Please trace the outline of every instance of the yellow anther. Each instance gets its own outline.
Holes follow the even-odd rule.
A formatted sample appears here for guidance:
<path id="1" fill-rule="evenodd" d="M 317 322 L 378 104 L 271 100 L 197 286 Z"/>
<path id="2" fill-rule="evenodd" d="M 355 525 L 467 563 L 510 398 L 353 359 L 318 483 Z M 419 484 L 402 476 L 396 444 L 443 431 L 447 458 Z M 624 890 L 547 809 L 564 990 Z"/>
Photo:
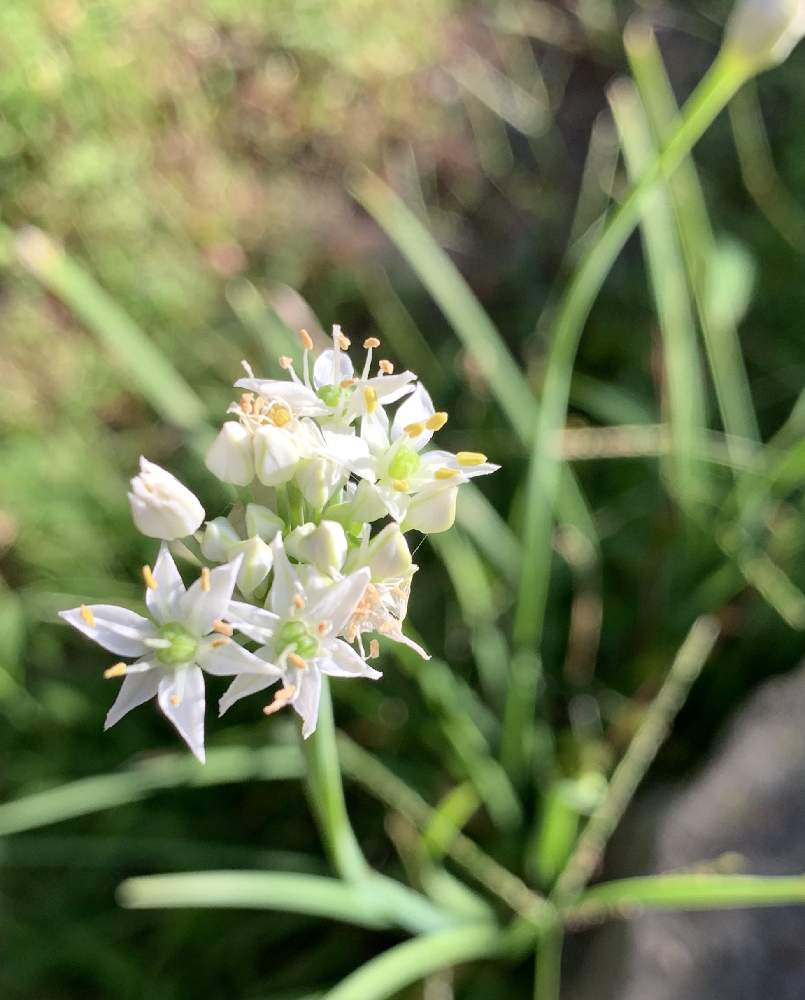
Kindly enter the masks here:
<path id="1" fill-rule="evenodd" d="M 290 369 L 293 365 L 293 359 L 288 356 L 284 355 L 279 357 L 278 362 L 280 367 L 284 370 Z"/>
<path id="2" fill-rule="evenodd" d="M 296 608 L 300 610 L 304 609 L 305 605 L 305 601 L 301 594 L 295 593 L 293 598 L 293 603 Z"/>
<path id="3" fill-rule="evenodd" d="M 405 493 L 409 492 L 410 488 L 410 483 L 406 480 L 394 480 L 392 483 L 393 488 L 398 492 Z"/>
<path id="4" fill-rule="evenodd" d="M 372 659 L 379 657 L 380 653 L 380 648 L 378 640 L 373 639 L 370 641 L 369 658 Z"/>
<path id="5" fill-rule="evenodd" d="M 200 588 L 202 592 L 209 593 L 211 590 L 211 576 L 209 568 L 205 566 L 201 569 L 200 584 Z"/>
<path id="6" fill-rule="evenodd" d="M 219 619 L 213 620 L 212 629 L 213 631 L 219 634 L 230 638 L 234 633 L 234 629 L 232 625 Z"/>
<path id="7" fill-rule="evenodd" d="M 181 699 L 179 695 L 175 694 L 170 697 L 170 703 L 174 706 L 179 706 L 181 703 Z"/>
<path id="8" fill-rule="evenodd" d="M 448 420 L 448 414 L 442 410 L 431 415 L 426 422 L 426 425 L 429 430 L 437 431 L 444 427 Z"/>
<path id="9" fill-rule="evenodd" d="M 484 464 L 487 460 L 487 456 L 481 453 L 469 452 L 460 452 L 455 456 L 460 466 L 476 466 Z"/>
<path id="10" fill-rule="evenodd" d="M 298 654 L 294 652 L 290 652 L 287 657 L 288 662 L 297 669 L 301 670 L 307 668 L 307 662 Z"/>
<path id="11" fill-rule="evenodd" d="M 219 637 L 221 638 L 216 639 L 211 642 L 211 649 L 217 649 L 227 645 L 231 640 L 225 636 Z"/>
<path id="12" fill-rule="evenodd" d="M 278 427 L 283 427 L 289 423 L 291 419 L 291 414 L 287 406 L 281 403 L 274 403 L 270 408 L 266 415 L 270 423 Z"/>
<path id="13" fill-rule="evenodd" d="M 413 438 L 417 437 L 423 433 L 425 429 L 425 423 L 420 421 L 408 424 L 404 428 L 405 433 L 409 436 Z"/>
<path id="14" fill-rule="evenodd" d="M 150 566 L 146 564 L 142 568 L 142 574 L 144 582 L 147 588 L 153 590 L 157 589 L 157 581 Z"/>
<path id="15" fill-rule="evenodd" d="M 355 378 L 346 378 L 340 382 L 340 388 L 349 388 L 355 385 L 359 381 Z"/>
<path id="16" fill-rule="evenodd" d="M 447 467 L 442 467 L 434 472 L 434 478 L 437 480 L 449 480 L 459 475 L 458 470 Z"/>
<path id="17" fill-rule="evenodd" d="M 105 679 L 110 679 L 123 676 L 127 673 L 127 665 L 122 662 L 118 662 L 104 671 L 103 675 Z"/>
<path id="18" fill-rule="evenodd" d="M 244 413 L 249 414 L 252 412 L 252 405 L 254 398 L 254 393 L 245 392 L 241 394 L 240 401 L 240 407 Z"/>
<path id="19" fill-rule="evenodd" d="M 367 412 L 370 414 L 374 413 L 377 408 L 378 403 L 376 391 L 371 387 L 365 387 L 363 391 L 364 400 L 366 405 Z"/>
<path id="20" fill-rule="evenodd" d="M 294 685 L 289 685 L 276 692 L 272 703 L 264 707 L 263 712 L 267 715 L 272 715 L 284 707 L 290 701 L 294 694 L 296 689 Z"/>
<path id="21" fill-rule="evenodd" d="M 337 338 L 340 349 L 345 351 L 348 350 L 351 345 L 351 341 L 345 335 L 341 334 Z"/>
<path id="22" fill-rule="evenodd" d="M 380 347 L 380 340 L 375 337 L 368 337 L 363 343 L 363 348 L 368 350 Z"/>
<path id="23" fill-rule="evenodd" d="M 84 605 L 80 605 L 80 615 L 89 627 L 94 628 L 96 624 L 94 616 L 90 608 Z"/>
<path id="24" fill-rule="evenodd" d="M 304 350 L 309 351 L 313 350 L 314 345 L 311 336 L 304 328 L 299 331 L 299 337 Z"/>
<path id="25" fill-rule="evenodd" d="M 379 370 L 384 374 L 393 374 L 394 371 L 394 367 L 393 363 L 384 359 L 379 361 Z"/>

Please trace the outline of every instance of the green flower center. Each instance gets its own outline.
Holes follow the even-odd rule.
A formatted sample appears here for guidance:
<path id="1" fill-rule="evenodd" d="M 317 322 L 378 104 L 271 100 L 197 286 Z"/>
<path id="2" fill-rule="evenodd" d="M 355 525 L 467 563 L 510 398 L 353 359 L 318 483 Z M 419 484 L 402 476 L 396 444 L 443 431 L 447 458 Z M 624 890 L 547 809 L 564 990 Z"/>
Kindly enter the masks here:
<path id="1" fill-rule="evenodd" d="M 397 450 L 392 460 L 389 464 L 388 470 L 390 478 L 396 480 L 406 480 L 417 471 L 421 463 L 420 455 L 407 445 L 402 445 Z"/>
<path id="2" fill-rule="evenodd" d="M 302 621 L 291 620 L 285 622 L 276 634 L 274 641 L 275 652 L 279 655 L 290 650 L 305 659 L 312 657 L 317 653 L 319 645 L 317 638 L 311 634 L 307 627 Z"/>
<path id="3" fill-rule="evenodd" d="M 316 391 L 316 395 L 329 407 L 336 408 L 340 402 L 344 394 L 344 390 L 340 387 L 332 384 L 322 386 Z"/>
<path id="4" fill-rule="evenodd" d="M 169 646 L 156 650 L 156 657 L 164 666 L 175 666 L 192 661 L 197 651 L 198 641 L 182 624 L 173 622 L 163 625 L 159 631 L 159 637 L 169 642 Z"/>

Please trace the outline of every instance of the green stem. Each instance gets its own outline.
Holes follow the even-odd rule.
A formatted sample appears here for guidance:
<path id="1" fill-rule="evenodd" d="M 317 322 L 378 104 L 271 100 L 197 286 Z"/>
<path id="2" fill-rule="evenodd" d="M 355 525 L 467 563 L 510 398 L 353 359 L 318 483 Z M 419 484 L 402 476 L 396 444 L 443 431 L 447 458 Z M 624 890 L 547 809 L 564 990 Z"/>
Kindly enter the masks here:
<path id="1" fill-rule="evenodd" d="M 309 802 L 316 819 L 329 860 L 340 876 L 348 881 L 361 881 L 369 875 L 370 870 L 357 841 L 348 818 L 338 757 L 331 697 L 327 678 L 323 677 L 317 729 L 303 745 L 307 766 L 307 790 Z"/>
<path id="2" fill-rule="evenodd" d="M 542 400 L 537 417 L 527 486 L 524 561 L 515 624 L 515 640 L 522 647 L 536 649 L 539 645 L 543 626 L 550 570 L 553 511 L 559 483 L 560 462 L 551 446 L 553 435 L 565 424 L 572 371 L 581 334 L 596 297 L 616 258 L 639 221 L 644 200 L 656 183 L 673 172 L 746 79 L 747 70 L 744 64 L 722 52 L 690 99 L 673 136 L 611 218 L 600 239 L 583 257 L 558 307 L 556 322 L 547 360 Z"/>
<path id="3" fill-rule="evenodd" d="M 561 963 L 564 935 L 564 929 L 560 920 L 556 920 L 544 928 L 539 935 L 535 958 L 534 989 L 533 1000 L 560 1000 L 561 980 Z"/>

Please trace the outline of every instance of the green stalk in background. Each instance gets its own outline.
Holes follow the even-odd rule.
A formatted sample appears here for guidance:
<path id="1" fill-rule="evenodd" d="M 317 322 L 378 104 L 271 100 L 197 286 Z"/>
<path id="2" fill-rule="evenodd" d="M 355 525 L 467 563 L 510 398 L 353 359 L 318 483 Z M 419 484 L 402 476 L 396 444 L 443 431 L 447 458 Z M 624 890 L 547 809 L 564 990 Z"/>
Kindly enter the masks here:
<path id="1" fill-rule="evenodd" d="M 750 75 L 749 61 L 730 49 L 723 49 L 687 104 L 677 129 L 659 156 L 615 212 L 599 240 L 582 258 L 558 306 L 547 361 L 541 405 L 537 417 L 528 478 L 524 546 L 525 553 L 515 621 L 515 640 L 519 646 L 536 649 L 541 640 L 550 574 L 553 512 L 560 477 L 560 460 L 551 446 L 552 438 L 565 423 L 573 367 L 581 334 L 596 297 L 616 258 L 639 220 L 645 197 L 664 176 L 672 173 Z"/>
<path id="2" fill-rule="evenodd" d="M 706 466 L 699 458 L 704 448 L 704 408 L 705 390 L 700 361 L 694 317 L 671 208 L 665 191 L 659 188 L 644 201 L 641 234 L 663 343 L 665 388 L 672 443 L 670 470 L 672 487 L 680 505 L 689 512 L 707 495 Z M 630 81 L 624 79 L 613 84 L 608 94 L 630 179 L 634 184 L 650 166 L 654 155 L 653 143 L 638 94 Z"/>

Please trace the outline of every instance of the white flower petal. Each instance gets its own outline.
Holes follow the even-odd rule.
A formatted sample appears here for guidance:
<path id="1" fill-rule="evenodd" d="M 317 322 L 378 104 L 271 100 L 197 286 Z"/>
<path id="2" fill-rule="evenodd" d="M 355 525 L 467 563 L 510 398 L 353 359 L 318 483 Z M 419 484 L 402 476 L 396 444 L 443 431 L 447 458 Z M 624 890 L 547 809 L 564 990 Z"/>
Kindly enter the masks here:
<path id="1" fill-rule="evenodd" d="M 142 656 L 147 650 L 144 639 L 156 637 L 157 631 L 152 622 L 130 610 L 112 605 L 89 605 L 87 617 L 92 623 L 91 625 L 81 613 L 81 607 L 59 612 L 61 618 L 109 651 L 119 656 L 132 657 Z"/>
<path id="2" fill-rule="evenodd" d="M 362 437 L 347 431 L 339 432 L 325 427 L 323 432 L 325 456 L 343 466 L 350 472 L 372 481 L 376 478 L 373 461 L 367 441 Z"/>
<path id="3" fill-rule="evenodd" d="M 150 670 L 130 674 L 124 678 L 116 699 L 108 713 L 104 725 L 104 731 L 114 725 L 130 711 L 149 700 L 156 695 L 162 674 L 158 669 Z"/>
<path id="4" fill-rule="evenodd" d="M 239 555 L 230 562 L 214 569 L 209 574 L 209 590 L 202 589 L 202 579 L 197 580 L 187 591 L 181 601 L 181 614 L 180 621 L 194 636 L 203 636 L 209 633 L 215 620 L 224 618 L 231 600 L 233 591 L 243 557 Z"/>
<path id="5" fill-rule="evenodd" d="M 318 398 L 313 390 L 297 382 L 281 380 L 273 380 L 244 378 L 237 381 L 234 386 L 259 394 L 264 399 L 282 401 L 287 405 L 295 416 L 322 416 L 330 413 L 329 408 Z"/>
<path id="6" fill-rule="evenodd" d="M 305 611 L 305 618 L 313 623 L 328 622 L 331 628 L 331 634 L 336 635 L 345 627 L 370 582 L 370 573 L 368 568 L 362 568 L 321 593 L 315 600 L 310 601 Z"/>
<path id="7" fill-rule="evenodd" d="M 280 669 L 257 657 L 233 640 L 214 646 L 220 639 L 203 640 L 196 655 L 196 663 L 209 673 L 220 676 L 230 676 L 248 673 L 277 678 L 281 673 Z"/>
<path id="8" fill-rule="evenodd" d="M 243 698 L 264 690 L 276 682 L 277 678 L 268 675 L 248 674 L 240 674 L 230 685 L 219 701 L 219 715 L 223 715 L 232 705 Z"/>
<path id="9" fill-rule="evenodd" d="M 400 406 L 397 410 L 391 428 L 391 441 L 396 441 L 405 434 L 405 428 L 410 425 L 425 422 L 434 415 L 435 409 L 431 398 L 426 389 L 419 383 L 412 393 Z M 418 450 L 432 437 L 433 432 L 426 428 L 422 434 L 410 440 L 411 446 Z"/>
<path id="10" fill-rule="evenodd" d="M 158 691 L 158 702 L 163 712 L 172 723 L 198 760 L 205 763 L 204 741 L 205 689 L 203 674 L 198 666 L 190 666 L 176 671 L 162 678 L 159 682 Z"/>
<path id="11" fill-rule="evenodd" d="M 373 668 L 350 646 L 344 641 L 337 639 L 328 645 L 325 651 L 310 664 L 317 667 L 324 673 L 332 676 L 353 678 L 358 677 L 363 677 L 375 680 L 381 678 L 383 674 Z"/>
<path id="12" fill-rule="evenodd" d="M 271 611 L 281 616 L 287 615 L 293 606 L 293 598 L 300 588 L 296 574 L 290 564 L 285 551 L 281 536 L 277 536 L 272 544 L 274 555 L 274 576 L 269 597 Z"/>
<path id="13" fill-rule="evenodd" d="M 303 721 L 302 736 L 306 740 L 316 729 L 321 694 L 321 675 L 318 670 L 309 668 L 303 671 L 297 671 L 296 685 L 297 689 L 292 702 L 294 709 Z"/>
<path id="14" fill-rule="evenodd" d="M 279 616 L 267 610 L 243 602 L 231 601 L 225 618 L 238 630 L 249 638 L 264 644 L 272 638 L 278 622 L 280 621 Z"/>
<path id="15" fill-rule="evenodd" d="M 185 587 L 167 544 L 163 541 L 153 572 L 154 579 L 157 585 L 155 588 L 146 588 L 146 603 L 150 613 L 158 624 L 177 621 L 181 613 L 181 600 L 185 592 Z"/>
<path id="16" fill-rule="evenodd" d="M 378 406 L 372 413 L 364 413 L 361 422 L 361 436 L 366 442 L 371 452 L 378 455 L 384 453 L 390 445 L 388 416 L 382 406 Z"/>
<path id="17" fill-rule="evenodd" d="M 261 483 L 267 486 L 277 486 L 288 482 L 293 476 L 306 448 L 303 436 L 288 429 L 266 424 L 258 429 L 253 438 L 256 474 Z"/>
<path id="18" fill-rule="evenodd" d="M 378 401 L 387 406 L 415 391 L 411 383 L 415 381 L 417 377 L 413 372 L 407 370 L 400 373 L 391 375 L 380 375 L 368 379 L 362 384 L 375 390 Z"/>
<path id="19" fill-rule="evenodd" d="M 334 370 L 335 352 L 331 349 L 322 352 L 314 363 L 312 376 L 314 385 L 319 388 L 325 385 L 338 385 L 342 381 L 353 377 L 354 369 L 351 361 L 348 355 L 340 351 L 338 353 L 338 360 L 336 366 L 336 375 L 334 380 L 333 376 Z"/>

